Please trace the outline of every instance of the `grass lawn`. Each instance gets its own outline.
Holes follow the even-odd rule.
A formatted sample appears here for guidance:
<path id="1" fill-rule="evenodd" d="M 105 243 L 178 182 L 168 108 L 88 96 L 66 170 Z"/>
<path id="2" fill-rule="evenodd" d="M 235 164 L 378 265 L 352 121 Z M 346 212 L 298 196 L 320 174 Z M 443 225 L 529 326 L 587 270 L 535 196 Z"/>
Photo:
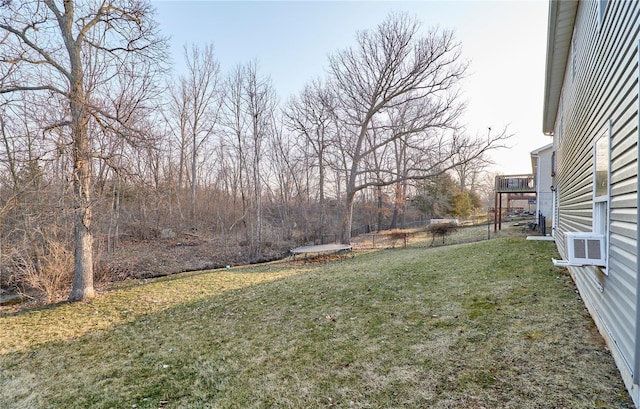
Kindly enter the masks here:
<path id="1" fill-rule="evenodd" d="M 611 357 L 565 271 L 552 266 L 553 243 L 528 242 L 521 238 L 499 238 L 474 244 L 432 248 L 422 246 L 358 253 L 356 257 L 327 263 L 305 264 L 286 262 L 164 278 L 144 284 L 134 281 L 109 290 L 91 303 L 59 305 L 0 315 L 0 408 L 474 408 L 629 408 L 633 407 Z"/>

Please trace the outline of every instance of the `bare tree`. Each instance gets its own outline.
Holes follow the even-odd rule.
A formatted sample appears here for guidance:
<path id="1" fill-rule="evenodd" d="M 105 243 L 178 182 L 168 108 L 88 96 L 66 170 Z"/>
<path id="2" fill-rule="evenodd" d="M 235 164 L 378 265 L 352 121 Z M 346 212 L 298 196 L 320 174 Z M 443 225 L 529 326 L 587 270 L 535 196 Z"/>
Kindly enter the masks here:
<path id="1" fill-rule="evenodd" d="M 262 258 L 263 208 L 263 194 L 264 190 L 263 169 L 263 155 L 266 143 L 269 137 L 274 131 L 274 125 L 273 121 L 276 104 L 276 96 L 270 78 L 259 75 L 256 62 L 252 62 L 244 66 L 238 66 L 231 74 L 226 84 L 225 103 L 225 109 L 223 123 L 226 129 L 228 144 L 235 159 L 235 168 L 238 175 L 237 179 L 241 199 L 242 213 L 240 220 L 245 228 L 252 258 L 257 259 Z"/>
<path id="2" fill-rule="evenodd" d="M 330 76 L 338 101 L 336 113 L 344 127 L 343 137 L 337 144 L 347 161 L 346 174 L 346 201 L 342 221 L 342 242 L 350 243 L 354 201 L 358 192 L 371 186 L 390 185 L 404 180 L 426 178 L 437 172 L 444 171 L 443 167 L 460 148 L 469 144 L 478 145 L 477 155 L 493 147 L 501 140 L 498 135 L 489 140 L 461 140 L 455 131 L 463 107 L 459 100 L 458 86 L 467 66 L 460 61 L 460 46 L 455 41 L 452 33 L 447 31 L 431 31 L 421 36 L 418 22 L 403 14 L 391 14 L 376 29 L 358 33 L 356 46 L 341 51 L 330 57 Z M 406 142 L 409 150 L 420 153 L 408 155 L 418 159 L 399 174 L 396 169 L 388 168 L 378 174 L 385 177 L 364 177 L 373 170 L 366 165 L 374 162 L 371 158 L 394 141 L 406 137 L 412 139 Z M 390 112 L 405 106 L 401 125 L 389 121 Z"/>
<path id="3" fill-rule="evenodd" d="M 266 175 L 271 177 L 264 186 L 269 193 L 271 220 L 276 221 L 280 226 L 284 236 L 290 237 L 295 218 L 301 208 L 307 210 L 307 196 L 304 181 L 299 176 L 305 172 L 304 158 L 297 154 L 296 138 L 291 138 L 283 131 L 282 122 L 275 117 L 272 122 L 281 126 L 275 126 L 270 136 L 267 150 L 271 172 Z"/>
<path id="4" fill-rule="evenodd" d="M 177 179 L 177 185 L 178 189 L 182 189 L 184 185 L 189 144 L 190 140 L 188 133 L 189 101 L 187 81 L 179 81 L 176 83 L 171 84 L 168 106 L 166 112 L 163 112 L 165 122 L 173 139 L 177 144 L 178 156 Z"/>
<path id="5" fill-rule="evenodd" d="M 231 183 L 231 192 L 234 200 L 233 209 L 240 209 L 240 214 L 231 222 L 230 229 L 234 228 L 237 224 L 241 224 L 247 232 L 247 221 L 249 210 L 249 193 L 246 188 L 249 179 L 247 163 L 247 156 L 245 136 L 249 127 L 244 100 L 245 68 L 239 64 L 232 71 L 225 82 L 224 111 L 222 121 L 226 131 L 225 135 L 227 143 L 220 155 L 228 164 L 227 168 L 233 169 L 229 178 Z M 240 203 L 235 202 L 239 197 Z"/>
<path id="6" fill-rule="evenodd" d="M 469 144 L 461 147 L 454 155 L 451 160 L 453 168 L 458 180 L 460 191 L 466 191 L 475 192 L 482 173 L 493 163 L 486 153 L 487 152 L 478 153 L 476 146 Z M 491 138 L 491 128 L 488 128 L 487 139 Z M 502 135 L 507 133 L 506 127 L 501 131 Z M 476 140 L 481 138 L 477 135 Z"/>
<path id="7" fill-rule="evenodd" d="M 184 46 L 184 55 L 188 73 L 179 77 L 176 83 L 172 84 L 167 108 L 163 115 L 170 134 L 174 137 L 173 142 L 177 143 L 178 164 L 177 171 L 177 187 L 180 192 L 188 178 L 189 192 L 189 219 L 193 225 L 196 218 L 196 195 L 200 165 L 204 159 L 203 151 L 205 151 L 215 131 L 222 105 L 222 89 L 220 78 L 220 66 L 215 57 L 213 44 L 208 44 L 202 49 L 195 44 L 190 47 Z"/>
<path id="8" fill-rule="evenodd" d="M 191 137 L 191 170 L 190 193 L 190 218 L 193 224 L 195 217 L 197 173 L 198 157 L 205 145 L 213 134 L 219 115 L 222 102 L 220 83 L 220 72 L 219 63 L 215 57 L 213 44 L 209 44 L 202 50 L 195 45 L 189 50 L 185 47 L 185 58 L 187 63 L 188 73 L 186 77 L 181 77 L 181 88 L 188 101 L 186 105 L 188 131 Z"/>
<path id="9" fill-rule="evenodd" d="M 403 176 L 403 180 L 399 180 L 395 183 L 392 219 L 390 225 L 390 229 L 398 228 L 399 219 L 401 218 L 400 227 L 404 228 L 404 219 L 406 207 L 408 184 L 407 175 L 408 177 L 408 167 L 411 159 L 407 157 L 409 151 L 407 141 L 402 138 L 399 139 L 394 141 L 393 145 L 395 168 L 397 174 Z"/>
<path id="10" fill-rule="evenodd" d="M 32 91 L 49 103 L 60 103 L 57 122 L 46 125 L 45 130 L 60 127 L 68 129 L 73 148 L 73 207 L 75 220 L 74 271 L 73 287 L 69 298 L 70 302 L 94 298 L 93 276 L 92 191 L 92 129 L 103 127 L 134 137 L 136 133 L 132 123 L 133 113 L 144 107 L 144 98 L 140 98 L 136 89 L 129 88 L 117 98 L 113 98 L 109 88 L 123 75 L 134 75 L 135 80 L 143 76 L 154 76 L 164 59 L 165 41 L 157 36 L 150 4 L 142 0 L 108 0 L 85 2 L 65 1 L 61 4 L 54 0 L 10 1 L 1 3 L 0 28 L 2 55 L 0 62 L 0 93 L 9 94 L 21 91 Z M 136 80 L 128 85 L 140 85 Z"/>
<path id="11" fill-rule="evenodd" d="M 253 190 L 252 200 L 255 213 L 252 225 L 252 240 L 251 251 L 255 258 L 262 258 L 263 236 L 263 199 L 262 158 L 265 143 L 273 130 L 274 125 L 273 121 L 276 104 L 276 96 L 270 78 L 259 76 L 256 62 L 246 65 L 245 100 L 250 123 L 249 138 L 251 157 L 251 167 Z"/>
<path id="12" fill-rule="evenodd" d="M 335 103 L 332 92 L 327 86 L 316 80 L 305 86 L 298 96 L 292 98 L 284 111 L 284 119 L 288 129 L 296 135 L 301 137 L 298 144 L 303 152 L 303 159 L 306 163 L 305 170 L 306 175 L 305 180 L 308 192 L 311 184 L 311 172 L 317 168 L 317 197 L 306 196 L 308 200 L 307 208 L 309 208 L 309 200 L 318 200 L 317 224 L 319 229 L 318 234 L 323 235 L 326 222 L 326 183 L 329 158 L 327 152 L 335 135 L 334 107 Z"/>

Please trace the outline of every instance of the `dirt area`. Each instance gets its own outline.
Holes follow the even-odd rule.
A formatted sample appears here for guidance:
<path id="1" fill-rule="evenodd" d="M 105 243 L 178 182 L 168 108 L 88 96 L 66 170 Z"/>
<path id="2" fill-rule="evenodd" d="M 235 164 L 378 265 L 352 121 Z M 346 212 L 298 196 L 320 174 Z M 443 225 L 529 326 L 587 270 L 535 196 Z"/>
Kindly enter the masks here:
<path id="1" fill-rule="evenodd" d="M 173 274 L 182 272 L 222 268 L 229 266 L 269 261 L 287 256 L 289 248 L 284 245 L 280 249 L 269 248 L 264 251 L 262 257 L 255 259 L 248 253 L 248 249 L 230 241 L 193 235 L 183 234 L 174 238 L 132 242 L 127 243 L 115 252 L 101 255 L 96 274 L 98 281 L 118 281 L 130 278 L 147 278 Z"/>

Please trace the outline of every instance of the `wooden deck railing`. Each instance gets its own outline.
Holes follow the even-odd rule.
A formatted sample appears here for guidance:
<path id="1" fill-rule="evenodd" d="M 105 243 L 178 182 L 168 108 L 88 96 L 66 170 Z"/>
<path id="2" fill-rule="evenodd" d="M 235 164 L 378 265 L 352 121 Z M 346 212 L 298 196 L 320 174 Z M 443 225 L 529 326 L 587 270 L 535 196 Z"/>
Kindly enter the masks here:
<path id="1" fill-rule="evenodd" d="M 536 192 L 535 179 L 533 174 L 523 174 L 521 175 L 500 175 L 495 177 L 495 193 L 523 193 Z"/>

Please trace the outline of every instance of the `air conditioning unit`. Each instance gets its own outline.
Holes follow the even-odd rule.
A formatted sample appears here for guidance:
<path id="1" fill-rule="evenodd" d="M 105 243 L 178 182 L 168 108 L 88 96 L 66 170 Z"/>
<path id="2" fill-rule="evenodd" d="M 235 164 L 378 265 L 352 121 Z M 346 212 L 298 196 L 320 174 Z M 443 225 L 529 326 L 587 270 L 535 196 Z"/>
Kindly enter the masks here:
<path id="1" fill-rule="evenodd" d="M 603 235 L 590 232 L 565 232 L 565 240 L 567 255 L 567 261 L 572 265 L 589 265 L 606 266 L 606 261 L 605 239 Z"/>

